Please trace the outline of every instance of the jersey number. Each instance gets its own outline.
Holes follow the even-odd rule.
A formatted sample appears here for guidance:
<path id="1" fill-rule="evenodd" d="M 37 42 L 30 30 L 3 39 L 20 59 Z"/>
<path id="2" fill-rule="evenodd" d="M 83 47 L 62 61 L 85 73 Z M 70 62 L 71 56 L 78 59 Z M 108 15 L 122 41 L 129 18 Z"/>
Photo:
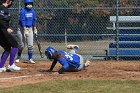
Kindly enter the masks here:
<path id="1" fill-rule="evenodd" d="M 65 56 L 67 56 L 65 57 L 72 61 L 73 60 L 72 56 L 74 55 L 70 55 L 66 54 Z"/>

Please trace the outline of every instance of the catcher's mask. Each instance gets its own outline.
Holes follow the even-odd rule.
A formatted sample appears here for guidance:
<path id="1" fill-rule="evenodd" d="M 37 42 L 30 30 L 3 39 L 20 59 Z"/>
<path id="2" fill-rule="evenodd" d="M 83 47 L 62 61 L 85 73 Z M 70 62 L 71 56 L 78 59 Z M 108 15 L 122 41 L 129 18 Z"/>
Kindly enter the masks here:
<path id="1" fill-rule="evenodd" d="M 56 49 L 54 47 L 50 46 L 47 48 L 46 47 L 45 54 L 46 55 L 48 59 L 53 59 L 52 55 L 53 57 L 53 55 L 56 51 Z"/>

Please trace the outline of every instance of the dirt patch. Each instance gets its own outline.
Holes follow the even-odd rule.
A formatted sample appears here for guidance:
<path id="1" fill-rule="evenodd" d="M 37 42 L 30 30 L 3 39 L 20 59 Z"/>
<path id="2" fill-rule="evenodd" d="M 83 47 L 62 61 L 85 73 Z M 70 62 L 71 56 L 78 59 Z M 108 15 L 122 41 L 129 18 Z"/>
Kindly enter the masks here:
<path id="1" fill-rule="evenodd" d="M 140 63 L 138 62 L 125 62 L 103 61 L 93 61 L 89 67 L 82 71 L 76 72 L 65 72 L 65 74 L 57 75 L 53 75 L 53 73 L 59 69 L 61 67 L 60 64 L 57 64 L 57 65 L 54 69 L 52 73 L 47 72 L 51 64 L 50 62 L 40 61 L 39 61 L 35 64 L 19 63 L 15 64 L 23 68 L 25 68 L 24 69 L 20 71 L 16 71 L 0 73 L 0 88 L 17 86 L 29 84 L 31 84 L 48 81 L 49 80 L 65 80 L 63 79 L 71 80 L 75 80 L 80 79 L 85 80 L 83 79 L 104 80 L 140 80 Z"/>

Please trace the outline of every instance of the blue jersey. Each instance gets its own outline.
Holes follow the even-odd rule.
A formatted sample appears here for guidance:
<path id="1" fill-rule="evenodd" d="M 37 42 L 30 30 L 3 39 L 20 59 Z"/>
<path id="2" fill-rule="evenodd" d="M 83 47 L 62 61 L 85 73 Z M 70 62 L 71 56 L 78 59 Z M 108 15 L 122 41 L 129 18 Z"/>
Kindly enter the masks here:
<path id="1" fill-rule="evenodd" d="M 59 55 L 60 54 L 63 56 L 55 59 L 54 60 L 52 64 L 52 66 L 53 68 L 58 61 L 66 71 L 68 69 L 71 68 L 78 68 L 80 65 L 80 59 L 79 55 L 75 54 L 69 54 L 64 51 L 60 50 L 57 51 Z"/>
<path id="2" fill-rule="evenodd" d="M 36 26 L 36 16 L 35 12 L 33 8 L 31 10 L 24 8 L 20 11 L 20 15 L 19 24 L 21 27 L 29 27 Z"/>

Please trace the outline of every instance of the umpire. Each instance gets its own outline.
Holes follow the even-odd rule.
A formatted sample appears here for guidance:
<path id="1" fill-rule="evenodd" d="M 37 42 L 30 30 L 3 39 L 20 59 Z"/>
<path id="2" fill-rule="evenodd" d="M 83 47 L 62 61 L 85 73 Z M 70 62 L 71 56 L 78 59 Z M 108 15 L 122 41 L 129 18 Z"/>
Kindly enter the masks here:
<path id="1" fill-rule="evenodd" d="M 0 44 L 4 50 L 4 52 L 2 54 L 0 61 L 0 72 L 4 72 L 6 71 L 6 67 L 4 66 L 7 59 L 10 54 L 9 64 L 7 69 L 10 70 L 20 70 L 21 68 L 15 65 L 14 62 L 15 56 L 18 50 L 18 44 L 17 42 L 11 34 L 13 31 L 14 30 L 10 28 L 9 23 L 10 19 L 10 15 L 8 11 L 8 7 L 9 9 L 12 5 L 13 0 L 1 0 L 0 5 Z"/>

